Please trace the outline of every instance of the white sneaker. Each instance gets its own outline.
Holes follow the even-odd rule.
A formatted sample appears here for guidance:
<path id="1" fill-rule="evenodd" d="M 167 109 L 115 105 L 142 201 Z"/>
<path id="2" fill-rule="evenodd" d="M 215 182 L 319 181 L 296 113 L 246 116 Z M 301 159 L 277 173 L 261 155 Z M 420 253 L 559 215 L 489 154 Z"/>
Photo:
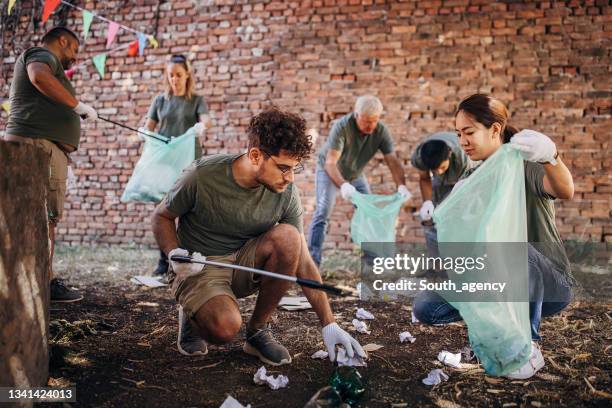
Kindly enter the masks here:
<path id="1" fill-rule="evenodd" d="M 519 369 L 505 376 L 511 379 L 527 379 L 531 377 L 539 370 L 544 367 L 545 363 L 543 356 L 541 351 L 534 341 L 532 343 L 532 347 L 531 354 L 528 361 Z"/>

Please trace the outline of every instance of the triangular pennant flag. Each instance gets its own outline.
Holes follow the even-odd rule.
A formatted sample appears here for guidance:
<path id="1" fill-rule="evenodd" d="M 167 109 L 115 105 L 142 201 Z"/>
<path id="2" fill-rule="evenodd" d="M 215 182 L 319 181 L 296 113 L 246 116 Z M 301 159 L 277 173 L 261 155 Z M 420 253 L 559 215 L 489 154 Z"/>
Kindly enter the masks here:
<path id="1" fill-rule="evenodd" d="M 148 40 L 154 48 L 158 48 L 159 45 L 156 39 L 151 35 L 149 35 L 148 38 Z"/>
<path id="2" fill-rule="evenodd" d="M 75 67 L 69 69 L 64 71 L 65 74 L 67 78 L 71 80 L 73 78 L 75 71 L 76 73 L 77 68 Z"/>
<path id="3" fill-rule="evenodd" d="M 8 15 L 10 15 L 13 7 L 14 7 L 14 6 L 16 2 L 16 0 L 9 0 L 8 5 Z"/>
<path id="4" fill-rule="evenodd" d="M 96 55 L 92 58 L 93 62 L 101 77 L 102 78 L 104 77 L 105 73 L 105 66 L 107 55 L 104 53 Z"/>
<path id="5" fill-rule="evenodd" d="M 45 5 L 44 3 L 42 22 L 45 23 L 53 12 L 59 5 L 61 1 L 62 0 L 45 0 Z"/>
<path id="6" fill-rule="evenodd" d="M 134 57 L 139 54 L 138 53 L 139 48 L 139 44 L 138 40 L 131 42 L 128 47 L 128 56 L 133 57 Z"/>
<path id="7" fill-rule="evenodd" d="M 83 29 L 83 35 L 84 41 L 87 39 L 93 17 L 94 16 L 92 12 L 85 10 L 82 11 Z"/>
<path id="8" fill-rule="evenodd" d="M 108 27 L 107 34 L 107 40 L 106 47 L 109 48 L 113 42 L 117 33 L 119 28 L 119 24 L 114 22 L 110 22 Z"/>
<path id="9" fill-rule="evenodd" d="M 146 46 L 148 39 L 147 41 L 147 36 L 146 36 L 142 33 L 138 32 L 137 34 L 138 42 L 138 48 L 139 54 L 141 57 L 144 53 L 144 49 Z"/>
<path id="10" fill-rule="evenodd" d="M 1 105 L 2 109 L 3 109 L 8 113 L 10 113 L 10 105 L 9 101 L 4 101 Z"/>

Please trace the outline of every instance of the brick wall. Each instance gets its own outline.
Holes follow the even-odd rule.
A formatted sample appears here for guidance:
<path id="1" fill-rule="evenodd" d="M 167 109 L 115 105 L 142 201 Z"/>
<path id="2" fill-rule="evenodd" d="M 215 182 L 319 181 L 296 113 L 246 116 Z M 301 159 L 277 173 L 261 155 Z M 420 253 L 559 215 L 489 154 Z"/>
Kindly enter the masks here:
<path id="1" fill-rule="evenodd" d="M 159 18 L 159 50 L 147 49 L 145 57 L 109 56 L 106 79 L 100 81 L 92 65 L 75 75 L 74 81 L 81 99 L 105 115 L 135 126 L 140 125 L 153 96 L 162 90 L 164 55 L 183 52 L 192 56 L 199 92 L 205 95 L 213 115 L 206 153 L 237 152 L 245 147 L 244 128 L 252 114 L 270 102 L 304 115 L 310 127 L 319 131 L 318 148 L 328 134 L 331 121 L 350 111 L 357 95 L 371 92 L 379 96 L 385 107 L 383 119 L 392 132 L 415 195 L 411 207 L 402 212 L 398 234 L 401 241 L 422 240 L 422 231 L 414 213 L 420 204 L 417 173 L 408 165 L 411 152 L 421 137 L 436 131 L 453 129 L 452 111 L 461 98 L 477 91 L 490 92 L 508 104 L 514 126 L 534 128 L 553 137 L 575 178 L 576 198 L 557 204 L 557 225 L 563 236 L 612 241 L 610 218 L 612 182 L 609 146 L 612 130 L 611 76 L 612 8 L 609 1 L 561 1 L 555 2 L 463 0 L 421 1 L 326 0 L 322 1 L 173 1 L 161 4 Z M 153 205 L 120 203 L 119 198 L 139 155 L 140 144 L 134 135 L 104 122 L 84 125 L 81 148 L 74 156 L 78 186 L 70 190 L 65 219 L 58 231 L 58 238 L 67 243 L 153 243 L 148 221 Z M 150 31 L 158 2 L 148 1 L 96 2 L 98 12 L 135 29 Z M 341 248 L 351 247 L 347 232 L 352 208 L 340 199 L 332 218 L 327 244 Z M 366 172 L 375 192 L 390 192 L 394 185 L 381 157 L 376 157 Z M 305 174 L 296 179 L 303 193 L 307 225 L 314 208 L 314 159 L 309 160 Z M 94 21 L 92 33 L 80 55 L 87 58 L 104 50 L 105 26 Z M 22 48 L 37 40 L 42 28 L 34 32 L 24 16 L 13 40 Z M 80 13 L 71 12 L 68 21 L 80 31 Z M 12 70 L 13 54 L 2 63 L 2 70 Z M 8 84 L 0 81 L 0 97 L 8 96 Z M 130 42 L 133 38 L 120 31 L 117 42 Z M 78 2 L 92 10 L 94 2 Z"/>

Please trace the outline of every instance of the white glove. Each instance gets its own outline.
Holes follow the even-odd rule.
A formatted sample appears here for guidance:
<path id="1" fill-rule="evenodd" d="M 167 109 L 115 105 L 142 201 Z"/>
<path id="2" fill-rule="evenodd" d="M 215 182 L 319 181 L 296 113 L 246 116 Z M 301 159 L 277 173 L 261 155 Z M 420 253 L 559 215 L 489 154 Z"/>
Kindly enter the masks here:
<path id="1" fill-rule="evenodd" d="M 203 123 L 199 122 L 193 126 L 195 132 L 197 137 L 203 137 L 205 134 L 205 127 Z"/>
<path id="2" fill-rule="evenodd" d="M 431 219 L 433 214 L 434 209 L 434 205 L 432 201 L 428 200 L 423 203 L 423 204 L 419 212 L 419 215 L 422 221 L 427 221 Z"/>
<path id="3" fill-rule="evenodd" d="M 396 191 L 404 197 L 404 201 L 408 201 L 412 196 L 412 194 L 410 193 L 405 185 L 400 185 Z"/>
<path id="4" fill-rule="evenodd" d="M 189 256 L 189 252 L 187 250 L 180 248 L 175 248 L 169 252 L 168 257 L 172 267 L 172 271 L 176 274 L 177 279 L 183 279 L 190 275 L 200 272 L 204 266 L 204 265 L 196 263 L 186 263 L 174 261 L 173 262 L 172 257 L 176 255 L 183 256 Z M 197 252 L 192 255 L 192 260 L 200 261 L 204 261 L 207 259 Z"/>
<path id="5" fill-rule="evenodd" d="M 341 194 L 343 198 L 343 199 L 347 200 L 350 198 L 352 194 L 356 192 L 356 190 L 354 186 L 349 183 L 346 182 L 341 185 Z"/>
<path id="6" fill-rule="evenodd" d="M 366 358 L 367 356 L 365 352 L 357 340 L 352 337 L 335 323 L 332 323 L 322 328 L 322 334 L 324 343 L 327 348 L 330 360 L 333 362 L 336 358 L 336 352 L 335 347 L 337 343 L 343 345 L 349 358 L 353 358 L 356 352 L 360 357 Z"/>
<path id="7" fill-rule="evenodd" d="M 555 165 L 557 163 L 554 157 L 557 151 L 555 144 L 548 136 L 533 130 L 525 129 L 515 134 L 511 139 L 510 146 L 520 151 L 522 158 L 527 161 L 544 163 L 549 162 Z"/>
<path id="8" fill-rule="evenodd" d="M 81 102 L 78 103 L 78 104 L 73 110 L 80 116 L 85 120 L 95 120 L 98 118 L 98 114 L 94 108 L 88 105 Z"/>

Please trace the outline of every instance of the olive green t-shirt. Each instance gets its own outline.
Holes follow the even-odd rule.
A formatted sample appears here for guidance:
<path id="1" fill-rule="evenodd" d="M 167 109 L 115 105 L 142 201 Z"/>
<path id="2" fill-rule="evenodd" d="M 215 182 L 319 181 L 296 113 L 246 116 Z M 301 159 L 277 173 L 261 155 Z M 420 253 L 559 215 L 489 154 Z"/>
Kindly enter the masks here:
<path id="1" fill-rule="evenodd" d="M 177 232 L 180 247 L 192 252 L 199 252 L 204 256 L 226 255 L 237 251 L 249 240 L 266 232 L 279 222 L 295 226 L 302 234 L 303 230 L 303 211 L 297 187 L 292 183 L 281 193 L 272 192 L 262 185 L 253 189 L 248 189 L 238 185 L 233 176 L 232 164 L 241 154 L 219 154 L 199 159 L 186 168 L 173 187 L 166 196 L 165 203 L 169 211 L 179 216 Z"/>
<path id="2" fill-rule="evenodd" d="M 174 137 L 182 135 L 190 128 L 199 122 L 200 115 L 208 113 L 208 109 L 207 104 L 203 96 L 193 95 L 189 100 L 182 96 L 178 96 L 163 94 L 159 94 L 153 101 L 148 112 L 148 117 L 159 124 L 159 134 L 169 137 Z M 202 156 L 202 152 L 201 145 L 196 137 L 195 146 L 195 157 L 196 159 Z"/>
<path id="3" fill-rule="evenodd" d="M 78 148 L 80 137 L 80 117 L 68 106 L 54 101 L 42 94 L 31 82 L 28 76 L 27 69 L 28 63 L 39 62 L 47 64 L 55 77 L 70 94 L 75 95 L 75 91 L 65 74 L 60 60 L 48 49 L 41 47 L 32 47 L 23 52 L 18 58 L 15 64 L 14 74 L 10 90 L 10 112 L 6 129 L 7 134 L 33 138 L 39 138 L 64 143 Z"/>
<path id="4" fill-rule="evenodd" d="M 364 168 L 379 149 L 385 155 L 393 152 L 393 141 L 389 131 L 383 123 L 379 121 L 374 131 L 368 135 L 362 133 L 358 128 L 354 113 L 350 113 L 338 120 L 333 126 L 326 142 L 318 154 L 318 165 L 324 169 L 327 154 L 330 149 L 341 151 L 337 166 L 343 178 L 349 181 L 353 181 L 361 175 Z"/>
<path id="5" fill-rule="evenodd" d="M 470 160 L 461 147 L 456 133 L 448 132 L 438 132 L 424 139 L 416 148 L 411 158 L 411 165 L 421 171 L 429 171 L 422 161 L 421 152 L 422 146 L 427 142 L 433 140 L 439 140 L 444 142 L 451 150 L 451 154 L 447 171 L 443 175 L 433 174 L 432 176 L 435 181 L 434 184 L 432 201 L 436 205 L 443 201 L 446 196 L 452 191 L 453 187 L 465 171 L 476 166 L 477 162 Z"/>

